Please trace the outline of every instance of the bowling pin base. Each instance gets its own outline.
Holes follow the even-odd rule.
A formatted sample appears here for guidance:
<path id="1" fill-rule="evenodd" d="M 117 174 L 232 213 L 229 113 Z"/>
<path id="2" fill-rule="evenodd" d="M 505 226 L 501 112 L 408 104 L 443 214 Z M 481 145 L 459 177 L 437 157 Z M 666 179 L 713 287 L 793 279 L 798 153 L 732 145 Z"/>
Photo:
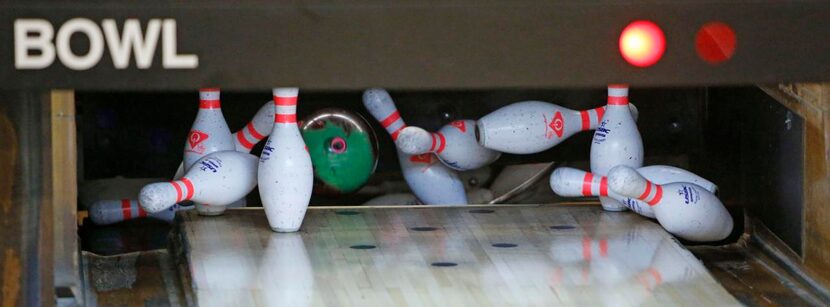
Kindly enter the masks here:
<path id="1" fill-rule="evenodd" d="M 608 211 L 616 212 L 620 212 L 628 210 L 628 208 L 626 207 L 621 203 L 613 199 L 605 197 L 600 197 L 600 199 L 603 210 Z"/>
<path id="2" fill-rule="evenodd" d="M 295 232 L 299 231 L 299 227 L 295 228 L 287 228 L 271 227 L 271 230 L 278 233 L 288 233 Z"/>
<path id="3" fill-rule="evenodd" d="M 200 216 L 216 216 L 223 215 L 227 207 L 228 206 L 218 206 L 199 204 L 197 202 L 196 206 L 196 210 Z"/>

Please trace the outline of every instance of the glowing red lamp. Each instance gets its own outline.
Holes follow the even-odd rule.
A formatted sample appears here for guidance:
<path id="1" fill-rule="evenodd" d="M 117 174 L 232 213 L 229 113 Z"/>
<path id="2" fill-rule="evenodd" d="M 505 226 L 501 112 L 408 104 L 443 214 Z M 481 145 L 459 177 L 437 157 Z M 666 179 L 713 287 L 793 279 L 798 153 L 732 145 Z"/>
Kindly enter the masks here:
<path id="1" fill-rule="evenodd" d="M 631 64 L 638 67 L 647 67 L 653 65 L 659 61 L 664 53 L 665 49 L 665 37 L 662 30 L 655 23 L 645 20 L 639 20 L 631 23 L 625 27 L 620 36 L 619 42 L 619 46 L 621 54 L 626 61 Z"/>

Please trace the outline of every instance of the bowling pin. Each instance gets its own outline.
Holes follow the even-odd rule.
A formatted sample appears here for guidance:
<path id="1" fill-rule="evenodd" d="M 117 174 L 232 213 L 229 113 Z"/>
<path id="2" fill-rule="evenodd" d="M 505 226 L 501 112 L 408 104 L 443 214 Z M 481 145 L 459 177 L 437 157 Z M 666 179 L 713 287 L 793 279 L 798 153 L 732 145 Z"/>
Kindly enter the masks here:
<path id="1" fill-rule="evenodd" d="M 271 127 L 274 115 L 274 109 L 273 102 L 269 101 L 261 107 L 248 124 L 243 128 L 233 134 L 232 137 L 236 151 L 247 153 L 251 151 L 254 146 L 271 133 Z M 227 206 L 227 208 L 242 207 L 246 207 L 246 199 L 244 197 L 239 200 Z M 182 177 L 184 173 L 183 162 L 178 167 L 173 179 L 176 180 Z M 224 212 L 222 209 L 219 213 Z"/>
<path id="2" fill-rule="evenodd" d="M 655 218 L 653 210 L 645 203 L 635 198 L 623 196 L 608 190 L 606 176 L 595 176 L 591 173 L 568 167 L 559 167 L 550 175 L 550 186 L 557 195 L 564 197 L 572 197 L 595 196 L 609 197 L 620 202 L 633 211 L 641 215 L 651 218 Z M 647 179 L 658 184 L 677 182 L 690 182 L 698 185 L 711 192 L 715 192 L 718 188 L 715 184 L 691 172 L 675 167 L 663 165 L 651 165 L 636 170 Z"/>
<path id="3" fill-rule="evenodd" d="M 539 101 L 525 101 L 511 104 L 488 114 L 477 121 L 475 133 L 477 140 L 483 147 L 502 152 L 517 154 L 531 154 L 544 151 L 560 143 L 577 132 L 595 129 L 603 118 L 606 106 L 588 110 L 576 111 L 550 103 Z M 636 107 L 630 105 L 631 112 L 636 116 L 637 112 Z"/>
<path id="4" fill-rule="evenodd" d="M 139 196 L 140 205 L 147 211 L 151 213 L 158 213 L 182 201 L 189 200 L 198 203 L 207 203 L 219 206 L 225 206 L 245 196 L 256 186 L 257 158 L 252 155 L 231 150 L 211 153 L 196 162 L 179 180 L 149 184 L 141 189 Z"/>
<path id="5" fill-rule="evenodd" d="M 657 220 L 667 231 L 679 237 L 692 241 L 715 241 L 724 239 L 731 233 L 733 226 L 733 221 L 730 215 L 721 202 L 715 195 L 703 188 L 693 183 L 680 183 L 656 184 L 646 179 L 632 168 L 621 165 L 611 169 L 608 176 L 608 186 L 610 190 L 623 196 L 636 198 L 652 207 Z"/>
<path id="6" fill-rule="evenodd" d="M 408 155 L 398 149 L 397 155 L 401 166 L 403 175 L 410 188 L 420 201 L 428 205 L 456 205 L 467 204 L 467 198 L 465 194 L 464 185 L 457 173 L 444 165 L 431 153 L 416 155 Z M 363 95 L 364 105 L 373 117 L 380 122 L 390 135 L 393 141 L 397 141 L 399 135 L 406 126 L 388 92 L 382 89 L 367 89 Z"/>
<path id="7" fill-rule="evenodd" d="M 200 102 L 199 109 L 196 118 L 188 135 L 188 139 L 184 148 L 184 155 L 182 173 L 186 173 L 195 162 L 208 154 L 219 151 L 234 150 L 235 146 L 228 127 L 221 110 L 220 99 L 220 92 L 218 88 L 204 88 L 199 91 Z M 225 209 L 224 207 L 218 207 L 216 204 L 208 205 L 197 203 L 196 208 L 199 213 L 203 215 L 219 215 L 223 213 Z"/>
<path id="8" fill-rule="evenodd" d="M 458 120 L 445 125 L 435 133 L 431 133 L 419 127 L 409 126 L 401 130 L 396 145 L 403 153 L 414 155 L 429 153 L 434 153 L 442 163 L 453 169 L 461 171 L 477 169 L 490 164 L 500 157 L 501 153 L 481 146 L 475 138 L 475 120 Z"/>
<path id="9" fill-rule="evenodd" d="M 259 165 L 258 181 L 260 186 L 259 191 L 268 221 L 272 230 L 276 232 L 295 232 L 299 230 L 308 207 L 312 192 L 313 182 L 313 172 L 311 159 L 297 125 L 296 114 L 298 88 L 273 88 L 275 111 L 275 117 L 272 131 L 261 154 Z"/>
<path id="10" fill-rule="evenodd" d="M 590 165 L 591 171 L 594 175 L 603 176 L 607 175 L 611 168 L 618 165 L 623 165 L 635 168 L 641 167 L 643 163 L 643 147 L 642 140 L 633 117 L 630 112 L 628 98 L 628 85 L 608 85 L 608 100 L 605 114 L 595 132 L 592 141 L 590 155 Z M 618 201 L 608 197 L 601 196 L 600 199 L 603 209 L 610 211 L 624 211 L 627 207 Z"/>
<path id="11" fill-rule="evenodd" d="M 138 200 L 123 199 L 121 200 L 101 200 L 94 203 L 89 209 L 89 216 L 92 222 L 97 225 L 108 225 L 128 220 L 147 217 L 164 221 L 169 223 L 173 221 L 176 211 L 190 210 L 194 206 L 182 206 L 176 204 L 160 212 L 152 214 L 147 213 L 139 204 Z"/>
<path id="12" fill-rule="evenodd" d="M 269 136 L 273 127 L 275 109 L 273 101 L 268 101 L 259 109 L 255 115 L 246 126 L 233 134 L 233 138 L 236 150 L 240 152 L 250 153 L 253 147 L 263 139 Z"/>

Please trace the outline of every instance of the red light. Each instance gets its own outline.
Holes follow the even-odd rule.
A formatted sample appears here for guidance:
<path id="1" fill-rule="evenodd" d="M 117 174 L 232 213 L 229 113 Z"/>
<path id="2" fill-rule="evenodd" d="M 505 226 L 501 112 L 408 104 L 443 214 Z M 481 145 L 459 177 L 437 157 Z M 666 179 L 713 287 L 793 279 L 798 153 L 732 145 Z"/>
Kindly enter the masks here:
<path id="1" fill-rule="evenodd" d="M 709 22 L 700 28 L 696 36 L 696 47 L 697 53 L 702 59 L 711 64 L 718 64 L 731 58 L 734 54 L 737 45 L 735 33 L 731 27 L 724 23 L 720 22 Z"/>
<path id="2" fill-rule="evenodd" d="M 631 23 L 623 30 L 619 40 L 620 51 L 624 59 L 631 64 L 638 67 L 647 67 L 653 65 L 660 60 L 665 50 L 665 38 L 663 33 L 659 26 L 650 21 L 640 20 Z"/>

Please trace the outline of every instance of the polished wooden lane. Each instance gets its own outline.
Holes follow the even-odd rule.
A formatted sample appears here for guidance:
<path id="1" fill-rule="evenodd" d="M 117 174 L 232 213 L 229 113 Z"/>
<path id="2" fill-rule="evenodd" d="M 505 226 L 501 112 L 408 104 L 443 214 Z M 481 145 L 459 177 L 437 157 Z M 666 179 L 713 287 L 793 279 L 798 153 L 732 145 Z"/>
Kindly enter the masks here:
<path id="1" fill-rule="evenodd" d="M 300 233 L 280 234 L 270 231 L 263 210 L 230 210 L 221 217 L 201 217 L 192 212 L 184 212 L 181 233 L 193 293 L 200 306 L 414 306 L 605 305 L 618 306 L 663 305 L 712 306 L 739 305 L 737 301 L 716 282 L 697 259 L 655 223 L 631 213 L 607 213 L 597 206 L 543 206 L 526 206 L 366 208 L 322 208 L 309 210 Z"/>

